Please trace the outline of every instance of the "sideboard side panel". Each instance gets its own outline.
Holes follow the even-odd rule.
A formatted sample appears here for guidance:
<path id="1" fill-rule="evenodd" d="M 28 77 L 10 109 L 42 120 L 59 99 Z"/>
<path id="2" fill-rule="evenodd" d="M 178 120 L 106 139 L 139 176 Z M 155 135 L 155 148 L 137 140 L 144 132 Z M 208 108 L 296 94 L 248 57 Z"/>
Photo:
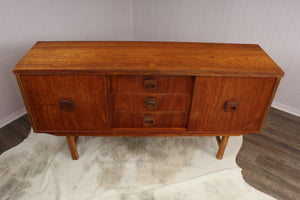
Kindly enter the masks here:
<path id="1" fill-rule="evenodd" d="M 266 110 L 260 124 L 258 132 L 259 131 L 260 133 L 263 127 L 269 112 L 274 98 L 280 82 L 281 78 L 276 78 L 276 82 L 275 82 L 273 90 L 267 106 L 266 109 Z"/>
<path id="2" fill-rule="evenodd" d="M 20 74 L 15 74 L 18 85 L 20 89 L 23 100 L 26 108 L 29 119 L 31 124 L 34 131 L 36 132 L 35 126 L 36 127 L 34 123 L 33 116 L 32 116 L 29 104 L 27 100 L 26 94 L 23 86 L 22 83 L 21 79 Z"/>
<path id="3" fill-rule="evenodd" d="M 195 80 L 195 85 L 189 121 L 188 128 L 189 131 L 219 131 L 220 133 L 223 131 L 250 131 L 257 132 L 259 128 L 271 96 L 276 80 L 276 78 L 256 78 L 250 77 L 246 78 L 236 77 L 202 77 L 198 76 Z M 229 101 L 238 102 L 237 110 L 231 112 L 225 112 L 225 104 Z"/>

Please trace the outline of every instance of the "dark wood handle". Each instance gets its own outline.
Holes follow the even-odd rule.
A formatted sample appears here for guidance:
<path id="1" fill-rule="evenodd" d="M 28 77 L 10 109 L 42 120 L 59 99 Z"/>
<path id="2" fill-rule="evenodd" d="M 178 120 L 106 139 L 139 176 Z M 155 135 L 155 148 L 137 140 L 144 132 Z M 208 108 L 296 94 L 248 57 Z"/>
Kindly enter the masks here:
<path id="1" fill-rule="evenodd" d="M 144 89 L 147 90 L 155 90 L 157 87 L 157 81 L 154 79 L 145 79 L 144 82 Z"/>
<path id="2" fill-rule="evenodd" d="M 154 125 L 155 123 L 155 117 L 151 115 L 145 115 L 143 118 L 143 125 Z"/>
<path id="3" fill-rule="evenodd" d="M 72 100 L 60 100 L 60 108 L 65 111 L 72 111 L 74 107 Z"/>
<path id="4" fill-rule="evenodd" d="M 145 98 L 144 103 L 144 107 L 147 109 L 155 109 L 156 107 L 156 99 L 152 98 Z"/>
<path id="5" fill-rule="evenodd" d="M 228 101 L 226 102 L 225 103 L 225 108 L 224 108 L 226 112 L 234 112 L 236 109 L 237 111 L 238 105 L 239 104 L 235 101 Z"/>

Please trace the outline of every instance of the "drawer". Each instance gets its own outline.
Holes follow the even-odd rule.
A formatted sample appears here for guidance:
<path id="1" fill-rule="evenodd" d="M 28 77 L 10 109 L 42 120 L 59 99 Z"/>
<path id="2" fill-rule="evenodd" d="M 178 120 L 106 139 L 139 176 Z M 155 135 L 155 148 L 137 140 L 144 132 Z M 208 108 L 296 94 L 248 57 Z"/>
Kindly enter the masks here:
<path id="1" fill-rule="evenodd" d="M 152 95 L 144 94 L 121 93 L 112 93 L 108 96 L 110 96 L 110 105 L 112 111 L 188 111 L 190 106 L 191 96 L 190 94 L 168 94 L 170 93 L 162 94 L 150 94 Z"/>
<path id="2" fill-rule="evenodd" d="M 81 100 L 85 101 L 81 103 L 100 103 L 104 100 L 101 98 L 106 98 L 106 94 L 104 92 L 106 91 L 105 78 L 104 76 L 90 75 L 22 75 L 21 78 L 24 89 L 28 98 L 29 104 L 38 105 L 54 105 L 58 103 L 62 99 Z"/>
<path id="3" fill-rule="evenodd" d="M 193 77 L 187 76 L 111 76 L 110 81 L 110 92 L 121 92 L 146 93 L 144 92 L 151 93 L 191 93 L 192 89 L 193 81 Z"/>
<path id="4" fill-rule="evenodd" d="M 181 111 L 179 112 L 113 112 L 111 113 L 112 121 L 112 128 L 185 128 L 187 123 L 188 113 L 189 112 Z"/>

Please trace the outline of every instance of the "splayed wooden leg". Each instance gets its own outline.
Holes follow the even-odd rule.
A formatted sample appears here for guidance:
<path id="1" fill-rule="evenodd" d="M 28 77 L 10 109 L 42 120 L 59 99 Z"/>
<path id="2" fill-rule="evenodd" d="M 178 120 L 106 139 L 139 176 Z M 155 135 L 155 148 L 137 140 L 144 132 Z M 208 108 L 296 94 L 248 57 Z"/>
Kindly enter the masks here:
<path id="1" fill-rule="evenodd" d="M 66 136 L 67 138 L 68 143 L 69 147 L 72 157 L 73 160 L 78 160 L 79 156 L 78 155 L 77 148 L 76 144 L 77 146 L 77 142 L 79 138 L 79 136 Z"/>
<path id="2" fill-rule="evenodd" d="M 229 137 L 230 136 L 223 136 L 222 139 L 218 136 L 216 137 L 219 147 L 218 152 L 216 156 L 217 159 L 221 160 L 223 157 L 223 155 L 225 151 Z"/>

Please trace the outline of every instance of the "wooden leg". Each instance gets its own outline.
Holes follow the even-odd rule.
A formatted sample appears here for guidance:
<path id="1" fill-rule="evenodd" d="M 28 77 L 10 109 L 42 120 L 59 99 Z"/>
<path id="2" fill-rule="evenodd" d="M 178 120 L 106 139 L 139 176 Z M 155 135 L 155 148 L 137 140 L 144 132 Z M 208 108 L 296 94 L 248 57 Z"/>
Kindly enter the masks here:
<path id="1" fill-rule="evenodd" d="M 226 148 L 226 147 L 229 137 L 230 136 L 223 136 L 221 140 L 221 138 L 217 136 L 216 138 L 219 145 L 218 154 L 217 152 L 216 158 L 220 160 L 221 158 L 222 160 L 224 152 Z"/>
<path id="2" fill-rule="evenodd" d="M 76 145 L 77 145 L 79 137 L 80 136 L 75 136 L 74 139 Z"/>
<path id="3" fill-rule="evenodd" d="M 216 139 L 219 146 L 220 146 L 221 142 L 221 138 L 218 136 L 216 136 Z"/>
<path id="4" fill-rule="evenodd" d="M 68 143 L 72 157 L 73 160 L 78 160 L 78 156 L 79 158 L 76 145 L 79 137 L 77 136 L 73 137 L 75 136 L 66 136 L 67 138 Z"/>

